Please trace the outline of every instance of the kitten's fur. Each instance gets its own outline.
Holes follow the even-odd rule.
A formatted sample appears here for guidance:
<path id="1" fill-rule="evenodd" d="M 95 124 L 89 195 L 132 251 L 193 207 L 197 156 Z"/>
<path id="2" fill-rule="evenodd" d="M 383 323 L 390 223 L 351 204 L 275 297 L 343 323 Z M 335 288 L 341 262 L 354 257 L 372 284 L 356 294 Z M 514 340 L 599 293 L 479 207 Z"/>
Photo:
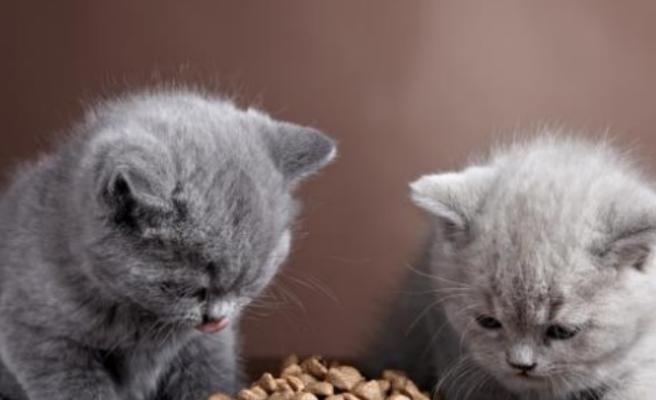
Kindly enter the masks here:
<path id="1" fill-rule="evenodd" d="M 191 91 L 173 89 L 136 93 L 92 108 L 71 138 L 54 153 L 20 170 L 0 202 L 0 399 L 92 400 L 203 399 L 215 391 L 234 392 L 239 384 L 236 325 L 241 310 L 266 286 L 288 254 L 291 225 L 298 208 L 290 193 L 299 181 L 331 160 L 335 154 L 334 142 L 315 130 L 273 120 L 255 109 L 241 110 L 227 100 Z M 228 317 L 230 326 L 217 334 L 201 333 L 193 328 L 218 317 Z"/>
<path id="2" fill-rule="evenodd" d="M 494 150 L 488 159 L 457 172 L 426 175 L 411 184 L 413 201 L 430 214 L 433 228 L 424 259 L 414 268 L 393 316 L 385 325 L 385 359 L 377 363 L 406 369 L 427 388 L 438 386 L 448 400 L 471 399 L 652 399 L 656 390 L 656 264 L 652 251 L 656 234 L 656 195 L 653 188 L 624 156 L 606 144 L 544 133 L 539 138 Z M 548 330 L 557 323 L 577 333 L 569 339 L 553 339 Z M 485 329 L 476 320 L 483 315 L 496 318 L 502 325 Z M 521 364 L 535 368 L 524 378 L 508 363 Z"/>

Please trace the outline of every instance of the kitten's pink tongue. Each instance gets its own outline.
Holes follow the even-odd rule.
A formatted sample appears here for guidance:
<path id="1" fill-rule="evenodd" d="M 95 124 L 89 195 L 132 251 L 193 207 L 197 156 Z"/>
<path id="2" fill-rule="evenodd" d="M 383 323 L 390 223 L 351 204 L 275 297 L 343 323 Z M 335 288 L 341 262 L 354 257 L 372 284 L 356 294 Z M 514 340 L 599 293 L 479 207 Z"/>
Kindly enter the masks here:
<path id="1" fill-rule="evenodd" d="M 220 331 L 227 327 L 229 322 L 227 318 L 220 318 L 220 319 L 204 323 L 197 326 L 196 329 L 204 333 L 215 333 Z"/>

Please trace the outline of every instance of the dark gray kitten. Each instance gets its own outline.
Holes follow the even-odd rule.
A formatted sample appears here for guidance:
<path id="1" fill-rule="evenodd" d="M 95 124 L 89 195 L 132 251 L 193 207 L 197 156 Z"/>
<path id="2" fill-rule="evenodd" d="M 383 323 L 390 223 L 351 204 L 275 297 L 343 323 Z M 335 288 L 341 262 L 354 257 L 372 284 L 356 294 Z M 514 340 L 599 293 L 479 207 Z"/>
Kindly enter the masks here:
<path id="1" fill-rule="evenodd" d="M 563 399 L 652 400 L 656 392 L 656 264 L 653 249 L 656 242 L 656 189 L 632 166 L 632 162 L 605 143 L 546 134 L 542 137 L 496 150 L 487 159 L 459 171 L 425 175 L 411 184 L 413 201 L 428 212 L 433 228 L 424 259 L 419 263 L 397 303 L 398 308 L 385 327 L 386 351 L 378 352 L 388 359 L 379 364 L 406 368 L 428 388 L 436 387 L 447 394 L 447 400 L 472 399 Z"/>
<path id="2" fill-rule="evenodd" d="M 234 392 L 239 382 L 236 327 L 241 310 L 263 290 L 289 252 L 290 228 L 298 208 L 290 193 L 299 181 L 329 162 L 336 154 L 334 142 L 315 130 L 273 120 L 255 109 L 242 110 L 223 99 L 179 89 L 137 94 L 99 105 L 90 111 L 78 130 L 58 151 L 19 171 L 0 203 L 0 397 L 11 399 L 87 400 L 143 399 L 200 400 L 217 391 Z"/>

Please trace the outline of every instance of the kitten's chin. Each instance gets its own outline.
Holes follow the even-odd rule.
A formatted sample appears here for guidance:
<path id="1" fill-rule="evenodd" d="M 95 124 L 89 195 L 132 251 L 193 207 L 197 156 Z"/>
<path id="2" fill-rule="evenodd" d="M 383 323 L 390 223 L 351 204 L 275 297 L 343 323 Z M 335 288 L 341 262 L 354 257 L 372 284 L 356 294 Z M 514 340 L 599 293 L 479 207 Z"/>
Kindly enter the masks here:
<path id="1" fill-rule="evenodd" d="M 531 391 L 538 391 L 551 390 L 553 387 L 548 378 L 546 377 L 531 375 L 524 375 L 512 373 L 507 373 L 501 378 L 501 382 L 510 390 L 517 393 Z"/>
<path id="2" fill-rule="evenodd" d="M 501 380 L 503 385 L 510 390 L 516 393 L 522 393 L 526 392 L 537 393 L 548 393 L 556 398 L 565 397 L 573 391 L 576 391 L 580 389 L 574 386 L 570 380 L 561 381 L 559 378 L 553 377 L 507 373 Z"/>

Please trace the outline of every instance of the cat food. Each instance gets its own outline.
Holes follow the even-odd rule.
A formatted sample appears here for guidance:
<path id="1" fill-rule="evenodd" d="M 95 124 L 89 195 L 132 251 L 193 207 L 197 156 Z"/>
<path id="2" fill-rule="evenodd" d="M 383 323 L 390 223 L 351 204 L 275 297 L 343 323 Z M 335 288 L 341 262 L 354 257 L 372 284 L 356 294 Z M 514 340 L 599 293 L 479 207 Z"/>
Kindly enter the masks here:
<path id="1" fill-rule="evenodd" d="M 368 380 L 354 367 L 333 362 L 327 362 L 318 356 L 310 357 L 301 361 L 296 355 L 292 355 L 283 360 L 280 376 L 276 377 L 270 373 L 265 373 L 255 382 L 251 386 L 240 391 L 235 398 L 222 394 L 215 394 L 208 400 L 431 400 L 430 395 L 421 391 L 402 371 L 388 370 L 384 371 L 382 377 L 378 379 Z M 439 395 L 432 400 L 440 400 Z"/>

